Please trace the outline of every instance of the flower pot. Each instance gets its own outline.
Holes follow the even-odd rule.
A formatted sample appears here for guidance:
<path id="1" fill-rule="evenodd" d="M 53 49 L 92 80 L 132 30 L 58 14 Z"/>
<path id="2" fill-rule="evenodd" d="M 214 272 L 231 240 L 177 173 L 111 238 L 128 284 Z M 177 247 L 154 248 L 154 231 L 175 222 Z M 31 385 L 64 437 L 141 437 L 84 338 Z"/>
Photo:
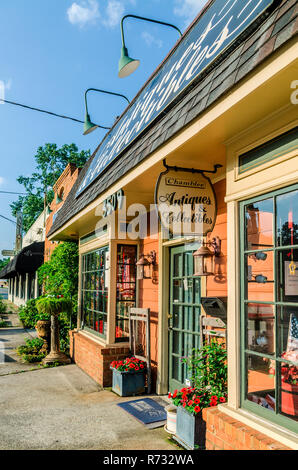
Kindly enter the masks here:
<path id="1" fill-rule="evenodd" d="M 51 327 L 51 323 L 50 321 L 42 320 L 38 320 L 35 326 L 35 328 L 37 332 L 38 337 L 44 341 L 44 343 L 40 351 L 42 353 L 48 353 L 50 349 L 50 343 Z"/>
<path id="2" fill-rule="evenodd" d="M 177 416 L 176 433 L 175 437 L 178 442 L 185 448 L 189 450 L 201 449 L 205 449 L 206 431 L 206 424 L 202 417 L 202 412 L 194 415 L 185 410 L 181 405 L 177 409 Z"/>
<path id="3" fill-rule="evenodd" d="M 281 411 L 284 413 L 288 415 L 297 417 L 298 415 L 298 385 L 291 384 L 284 382 L 282 382 L 281 393 Z"/>
<path id="4" fill-rule="evenodd" d="M 112 390 L 120 396 L 132 396 L 141 394 L 145 393 L 145 380 L 146 376 L 144 371 L 127 372 L 119 371 L 115 368 L 111 368 L 113 372 L 112 385 Z"/>
<path id="5" fill-rule="evenodd" d="M 177 407 L 173 405 L 170 405 L 165 408 L 165 409 L 167 413 L 167 422 L 165 428 L 166 432 L 167 432 L 170 434 L 176 434 L 176 429 L 177 411 Z"/>

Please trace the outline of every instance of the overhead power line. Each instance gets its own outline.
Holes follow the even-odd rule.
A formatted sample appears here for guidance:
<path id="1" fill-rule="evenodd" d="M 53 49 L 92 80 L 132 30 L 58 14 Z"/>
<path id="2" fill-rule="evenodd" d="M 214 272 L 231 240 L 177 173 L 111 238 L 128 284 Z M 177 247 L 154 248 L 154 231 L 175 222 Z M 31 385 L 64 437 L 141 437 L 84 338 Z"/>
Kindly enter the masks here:
<path id="1" fill-rule="evenodd" d="M 9 194 L 24 195 L 26 195 L 26 193 L 15 192 L 7 191 L 0 191 L 0 193 Z"/>
<path id="2" fill-rule="evenodd" d="M 16 222 L 0 214 L 0 217 L 16 225 Z"/>
<path id="3" fill-rule="evenodd" d="M 78 119 L 63 115 L 62 115 L 52 112 L 33 107 L 19 103 L 14 102 L 3 99 L 0 98 L 0 101 L 5 103 L 21 107 L 35 111 L 51 115 L 57 117 L 70 120 L 84 124 L 84 121 L 78 120 Z M 102 125 L 97 125 L 98 128 L 100 128 L 108 130 L 110 129 L 110 127 L 100 126 Z"/>

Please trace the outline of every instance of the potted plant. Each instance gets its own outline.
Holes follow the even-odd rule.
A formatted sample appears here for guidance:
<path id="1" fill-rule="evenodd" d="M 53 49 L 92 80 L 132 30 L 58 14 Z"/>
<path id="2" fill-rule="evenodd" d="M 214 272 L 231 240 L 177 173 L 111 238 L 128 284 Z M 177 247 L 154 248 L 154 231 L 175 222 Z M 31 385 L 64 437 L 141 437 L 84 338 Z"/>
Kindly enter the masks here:
<path id="1" fill-rule="evenodd" d="M 298 370 L 297 366 L 287 363 L 283 363 L 281 369 L 281 411 L 286 414 L 292 416 L 298 416 Z M 287 353 L 285 353 L 281 356 L 286 359 Z"/>
<path id="2" fill-rule="evenodd" d="M 194 349 L 192 355 L 181 359 L 187 365 L 192 385 L 191 387 L 184 387 L 180 390 L 175 390 L 173 394 L 169 393 L 169 397 L 177 408 L 176 438 L 180 444 L 190 450 L 205 448 L 205 438 L 206 426 L 202 416 L 202 412 L 203 408 L 212 407 L 216 406 L 220 403 L 225 403 L 227 398 L 227 378 L 226 351 L 224 346 L 213 340 L 209 345 L 205 345 L 199 350 Z"/>
<path id="3" fill-rule="evenodd" d="M 118 361 L 114 361 L 109 365 L 113 372 L 112 385 L 112 390 L 116 393 L 121 396 L 128 396 L 141 394 L 145 392 L 146 368 L 146 363 L 134 357 L 126 358 L 123 360 Z"/>

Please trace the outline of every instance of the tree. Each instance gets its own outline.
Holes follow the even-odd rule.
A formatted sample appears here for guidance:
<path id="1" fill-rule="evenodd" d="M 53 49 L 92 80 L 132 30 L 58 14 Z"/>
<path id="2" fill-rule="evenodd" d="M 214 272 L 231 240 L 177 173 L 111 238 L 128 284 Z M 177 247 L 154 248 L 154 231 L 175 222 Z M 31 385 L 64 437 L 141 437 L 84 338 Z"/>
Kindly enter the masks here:
<path id="1" fill-rule="evenodd" d="M 10 259 L 8 258 L 3 258 L 5 259 L 1 259 L 0 262 L 0 271 L 9 263 Z"/>
<path id="2" fill-rule="evenodd" d="M 24 187 L 27 194 L 24 196 L 19 196 L 18 200 L 11 204 L 12 214 L 16 217 L 17 212 L 22 210 L 23 214 L 23 227 L 26 232 L 29 229 L 44 208 L 44 198 L 46 193 L 46 200 L 47 204 L 53 200 L 54 194 L 52 188 L 55 183 L 69 162 L 76 165 L 79 168 L 83 166 L 90 156 L 90 150 L 86 151 L 78 151 L 78 147 L 73 143 L 69 145 L 67 143 L 60 148 L 55 144 L 46 143 L 43 147 L 39 147 L 35 156 L 36 166 L 36 170 L 30 177 L 20 176 L 16 179 Z"/>
<path id="3" fill-rule="evenodd" d="M 38 270 L 38 277 L 40 285 L 43 287 L 45 294 L 54 295 L 62 295 L 73 300 L 73 309 L 75 312 L 77 308 L 78 286 L 78 277 L 79 261 L 78 246 L 76 242 L 62 242 L 54 250 L 49 261 L 43 264 Z"/>
<path id="4" fill-rule="evenodd" d="M 78 244 L 75 242 L 62 242 L 54 250 L 49 261 L 43 264 L 38 270 L 38 279 L 45 295 L 55 296 L 62 295 L 67 299 L 72 300 L 72 308 L 71 319 L 68 314 L 63 313 L 59 315 L 60 344 L 63 351 L 67 351 L 69 347 L 69 329 L 76 324 L 76 319 L 78 299 L 78 283 L 79 261 Z"/>

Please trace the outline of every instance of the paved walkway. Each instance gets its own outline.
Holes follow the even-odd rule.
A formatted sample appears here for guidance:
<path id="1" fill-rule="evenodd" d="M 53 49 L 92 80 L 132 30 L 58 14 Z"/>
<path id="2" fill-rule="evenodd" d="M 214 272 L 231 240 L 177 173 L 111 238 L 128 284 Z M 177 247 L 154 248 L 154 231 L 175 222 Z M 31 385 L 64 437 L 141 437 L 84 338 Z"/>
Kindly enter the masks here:
<path id="1" fill-rule="evenodd" d="M 20 357 L 17 355 L 16 350 L 17 347 L 24 344 L 26 339 L 31 339 L 36 337 L 37 335 L 35 330 L 27 330 L 23 328 L 15 309 L 9 302 L 6 302 L 9 307 L 9 312 L 6 314 L 1 314 L 2 319 L 6 321 L 9 326 L 10 327 L 0 328 L 0 376 L 20 372 L 31 370 L 37 368 L 38 366 L 31 364 L 26 364 L 22 362 Z"/>
<path id="2" fill-rule="evenodd" d="M 178 448 L 170 443 L 167 433 L 161 428 L 149 430 L 116 404 L 131 399 L 118 397 L 113 393 L 106 390 L 100 390 L 98 385 L 75 365 L 65 366 L 0 377 L 0 435 L 0 449 L 89 449 L 112 450 L 174 450 Z"/>
<path id="3" fill-rule="evenodd" d="M 94 381 L 75 365 L 70 365 L 52 368 L 40 368 L 33 370 L 34 365 L 21 363 L 15 351 L 16 346 L 24 343 L 26 338 L 36 336 L 35 331 L 22 329 L 16 315 L 10 314 L 11 328 L 0 328 L 0 340 L 5 349 L 5 362 L 0 364 L 0 449 L 57 449 L 141 450 L 174 450 L 178 449 L 168 440 L 168 434 L 161 428 L 149 430 L 125 411 L 116 404 L 132 398 L 122 398 L 107 390 L 102 390 Z"/>

